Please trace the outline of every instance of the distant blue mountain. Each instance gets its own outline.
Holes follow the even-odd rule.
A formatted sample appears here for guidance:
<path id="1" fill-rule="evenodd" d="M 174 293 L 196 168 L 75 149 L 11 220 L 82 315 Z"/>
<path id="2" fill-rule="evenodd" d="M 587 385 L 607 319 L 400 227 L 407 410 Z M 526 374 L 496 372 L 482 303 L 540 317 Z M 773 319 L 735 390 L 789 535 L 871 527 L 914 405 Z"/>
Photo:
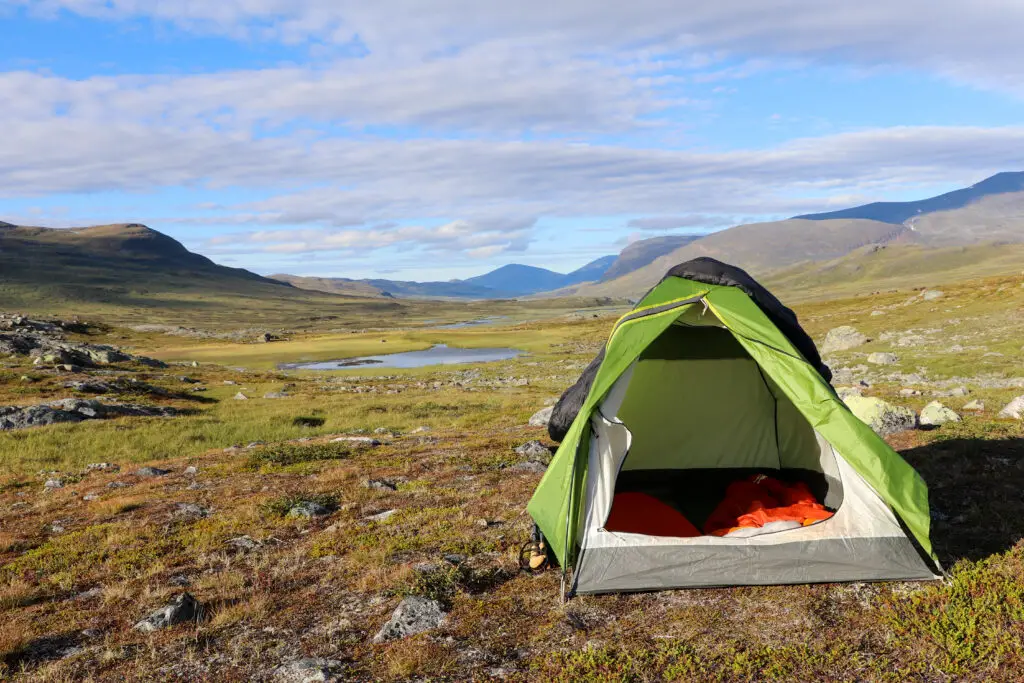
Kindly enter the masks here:
<path id="1" fill-rule="evenodd" d="M 990 195 L 1024 191 L 1024 172 L 1001 172 L 969 187 L 953 191 L 934 197 L 917 201 L 899 202 L 877 202 L 851 208 L 831 212 L 802 215 L 793 218 L 812 220 L 847 219 L 869 219 L 892 224 L 902 224 L 911 218 L 930 213 L 961 208 Z"/>

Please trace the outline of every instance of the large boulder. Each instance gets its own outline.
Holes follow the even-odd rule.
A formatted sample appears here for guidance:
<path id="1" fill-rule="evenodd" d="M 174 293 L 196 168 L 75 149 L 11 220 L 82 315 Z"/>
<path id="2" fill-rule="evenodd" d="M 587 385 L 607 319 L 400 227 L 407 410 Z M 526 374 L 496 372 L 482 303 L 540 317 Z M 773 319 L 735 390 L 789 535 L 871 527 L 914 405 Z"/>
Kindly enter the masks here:
<path id="1" fill-rule="evenodd" d="M 868 341 L 868 338 L 851 326 L 842 326 L 830 330 L 826 335 L 821 350 L 822 354 L 851 349 L 862 345 Z"/>
<path id="2" fill-rule="evenodd" d="M 391 640 L 404 638 L 439 627 L 445 622 L 446 614 L 441 605 L 438 601 L 418 596 L 408 596 L 402 600 L 388 621 L 373 638 L 373 642 L 380 643 Z"/>
<path id="3" fill-rule="evenodd" d="M 919 417 L 919 424 L 923 427 L 936 427 L 951 422 L 958 422 L 962 419 L 956 412 L 937 401 L 932 401 L 923 408 Z"/>
<path id="4" fill-rule="evenodd" d="M 879 398 L 860 396 L 850 396 L 845 399 L 845 403 L 860 420 L 867 424 L 877 433 L 883 436 L 915 428 L 917 424 L 917 417 L 914 411 L 908 408 L 891 404 Z"/>
<path id="5" fill-rule="evenodd" d="M 1024 394 L 1015 398 L 1009 403 L 998 413 L 997 417 L 1002 418 L 1007 418 L 1019 420 L 1024 419 Z"/>

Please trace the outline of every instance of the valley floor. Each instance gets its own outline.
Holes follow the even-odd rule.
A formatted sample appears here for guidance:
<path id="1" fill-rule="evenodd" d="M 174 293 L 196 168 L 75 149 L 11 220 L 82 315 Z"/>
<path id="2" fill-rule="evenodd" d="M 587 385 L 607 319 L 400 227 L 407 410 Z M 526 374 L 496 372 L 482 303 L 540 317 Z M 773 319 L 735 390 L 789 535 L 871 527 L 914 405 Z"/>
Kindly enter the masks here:
<path id="1" fill-rule="evenodd" d="M 607 312 L 481 329 L 349 333 L 262 344 L 191 340 L 119 328 L 103 331 L 102 339 L 173 363 L 165 370 L 129 364 L 71 374 L 36 369 L 24 358 L 0 364 L 0 405 L 26 406 L 81 395 L 64 382 L 132 377 L 149 385 L 117 399 L 179 410 L 175 417 L 122 417 L 0 432 L 0 674 L 18 680 L 302 680 L 301 666 L 345 680 L 837 680 L 1019 680 L 1024 653 L 1024 422 L 997 418 L 999 409 L 1024 390 L 1024 278 L 1004 277 L 943 286 L 940 297 L 904 290 L 799 307 L 801 320 L 818 343 L 829 329 L 851 324 L 871 339 L 862 346 L 825 355 L 842 386 L 919 410 L 936 398 L 964 417 L 933 431 L 904 431 L 888 439 L 930 484 L 934 543 L 950 577 L 940 582 L 729 588 L 581 597 L 559 604 L 559 572 L 520 573 L 517 556 L 532 527 L 524 508 L 544 468 L 513 449 L 531 439 L 548 443 L 544 429 L 526 426 L 531 414 L 560 395 L 597 351 L 616 316 Z M 400 371 L 366 367 L 324 374 L 275 370 L 277 363 L 423 348 L 433 344 L 522 347 L 530 355 L 493 364 Z M 441 626 L 410 638 L 373 642 L 401 600 L 410 594 L 437 600 L 447 613 Z M 202 606 L 188 622 L 146 633 L 133 625 L 186 591 Z M 866 362 L 874 352 L 895 354 L 882 365 Z M 976 412 L 962 409 L 975 399 L 985 405 Z"/>

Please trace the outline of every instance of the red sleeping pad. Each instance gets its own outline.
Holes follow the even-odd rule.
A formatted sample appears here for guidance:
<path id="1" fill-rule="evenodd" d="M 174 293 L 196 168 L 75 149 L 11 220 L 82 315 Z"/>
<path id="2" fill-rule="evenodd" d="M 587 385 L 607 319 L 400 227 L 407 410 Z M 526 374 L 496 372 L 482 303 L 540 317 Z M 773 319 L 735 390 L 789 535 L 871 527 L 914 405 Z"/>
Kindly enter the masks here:
<path id="1" fill-rule="evenodd" d="M 611 512 L 605 526 L 605 530 L 626 533 L 632 533 L 656 536 L 685 537 L 701 536 L 701 532 L 680 513 L 672 507 L 652 496 L 638 492 L 625 492 L 615 494 Z"/>

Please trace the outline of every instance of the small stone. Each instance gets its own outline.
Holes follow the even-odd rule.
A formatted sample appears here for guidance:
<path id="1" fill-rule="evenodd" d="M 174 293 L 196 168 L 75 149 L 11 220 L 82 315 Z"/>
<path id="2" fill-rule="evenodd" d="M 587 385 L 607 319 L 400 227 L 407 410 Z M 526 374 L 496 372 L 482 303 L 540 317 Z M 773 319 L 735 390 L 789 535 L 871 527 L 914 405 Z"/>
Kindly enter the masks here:
<path id="1" fill-rule="evenodd" d="M 921 390 L 910 388 L 904 388 L 899 391 L 899 395 L 902 397 L 910 397 L 919 396 L 923 393 Z"/>
<path id="2" fill-rule="evenodd" d="M 962 410 L 973 411 L 984 411 L 985 405 L 983 401 L 976 399 L 969 402 L 962 407 Z"/>
<path id="3" fill-rule="evenodd" d="M 921 296 L 923 300 L 927 301 L 931 301 L 936 300 L 944 296 L 944 292 L 940 290 L 927 290 L 922 292 Z"/>
<path id="4" fill-rule="evenodd" d="M 239 550 L 250 551 L 258 549 L 263 544 L 247 535 L 238 537 L 227 540 L 225 544 Z"/>
<path id="5" fill-rule="evenodd" d="M 290 508 L 287 514 L 287 518 L 300 519 L 308 519 L 330 515 L 332 510 L 318 503 L 311 501 L 304 501 Z"/>
<path id="6" fill-rule="evenodd" d="M 438 601 L 418 596 L 408 596 L 402 600 L 393 613 L 390 619 L 373 638 L 373 642 L 380 643 L 391 640 L 404 638 L 440 627 L 445 622 L 446 614 L 441 605 Z"/>
<path id="7" fill-rule="evenodd" d="M 873 317 L 886 315 L 884 311 L 877 310 L 874 310 L 869 314 Z"/>
<path id="8" fill-rule="evenodd" d="M 480 518 L 476 520 L 475 524 L 480 527 L 485 529 L 489 527 L 491 522 L 484 518 Z"/>
<path id="9" fill-rule="evenodd" d="M 397 513 L 398 509 L 391 509 L 368 516 L 364 519 L 366 521 L 378 523 L 385 522 Z"/>
<path id="10" fill-rule="evenodd" d="M 826 335 L 821 347 L 821 352 L 824 354 L 851 349 L 862 345 L 868 341 L 868 338 L 851 326 L 840 326 L 829 331 Z"/>
<path id="11" fill-rule="evenodd" d="M 249 400 L 247 396 L 243 393 L 242 392 L 238 392 L 233 398 L 235 399 L 233 400 L 240 400 L 242 401 Z"/>
<path id="12" fill-rule="evenodd" d="M 190 578 L 186 575 L 178 574 L 180 575 L 175 575 L 169 578 L 168 583 L 170 585 L 178 587 L 185 587 L 190 586 L 192 582 Z"/>
<path id="13" fill-rule="evenodd" d="M 106 487 L 112 489 L 124 488 L 129 486 L 129 484 L 124 482 L 116 481 L 107 483 Z"/>
<path id="14" fill-rule="evenodd" d="M 238 383 L 232 380 L 225 380 L 224 379 L 223 384 L 229 386 L 236 386 L 237 384 Z"/>
<path id="15" fill-rule="evenodd" d="M 82 497 L 83 501 L 90 502 L 98 499 L 101 497 L 97 494 L 87 494 Z"/>
<path id="16" fill-rule="evenodd" d="M 197 368 L 199 367 L 199 363 L 197 361 L 193 361 L 191 364 L 191 367 Z"/>
<path id="17" fill-rule="evenodd" d="M 998 413 L 997 417 L 1002 418 L 1008 418 L 1018 420 L 1024 419 L 1024 395 L 1015 398 L 1009 403 Z"/>
<path id="18" fill-rule="evenodd" d="M 867 360 L 869 363 L 881 365 L 889 365 L 896 364 L 899 360 L 897 355 L 892 353 L 876 352 L 868 355 Z"/>
<path id="19" fill-rule="evenodd" d="M 374 428 L 374 433 L 377 434 L 390 434 L 390 430 L 384 427 L 379 427 L 375 429 Z"/>
<path id="20" fill-rule="evenodd" d="M 949 422 L 957 422 L 961 421 L 960 416 L 954 411 L 943 405 L 937 401 L 932 401 L 923 408 L 919 417 L 919 424 L 923 427 L 935 427 L 940 426 Z"/>
<path id="21" fill-rule="evenodd" d="M 51 478 L 46 480 L 44 484 L 44 488 L 48 490 L 60 489 L 65 486 L 64 481 L 58 478 Z"/>
<path id="22" fill-rule="evenodd" d="M 167 605 L 153 612 L 134 626 L 135 629 L 144 632 L 151 632 L 185 622 L 198 620 L 202 610 L 201 606 L 192 595 L 186 592 L 177 596 Z"/>
<path id="23" fill-rule="evenodd" d="M 548 406 L 537 411 L 529 418 L 528 425 L 532 427 L 546 427 L 551 419 L 554 407 L 552 406 Z"/>
<path id="24" fill-rule="evenodd" d="M 85 469 L 86 472 L 100 471 L 103 472 L 115 472 L 119 470 L 118 466 L 112 463 L 104 462 L 88 464 Z"/>
<path id="25" fill-rule="evenodd" d="M 451 553 L 443 555 L 443 559 L 450 564 L 455 565 L 459 565 L 464 563 L 467 559 L 466 555 L 460 554 Z"/>
<path id="26" fill-rule="evenodd" d="M 415 428 L 408 433 L 413 434 L 418 434 L 425 433 L 431 431 L 430 427 L 424 426 L 420 426 Z"/>
<path id="27" fill-rule="evenodd" d="M 60 522 L 55 522 L 50 524 L 50 532 L 57 534 L 64 533 L 66 529 Z"/>
<path id="28" fill-rule="evenodd" d="M 362 482 L 363 487 L 380 490 L 393 491 L 397 491 L 397 484 L 388 480 L 382 479 L 367 479 Z"/>
<path id="29" fill-rule="evenodd" d="M 269 392 L 264 395 L 263 399 L 281 399 L 286 398 L 290 395 L 284 392 Z"/>
<path id="30" fill-rule="evenodd" d="M 167 470 L 149 466 L 145 466 L 135 471 L 135 475 L 142 477 L 155 477 L 164 476 L 170 474 L 172 470 Z"/>
<path id="31" fill-rule="evenodd" d="M 274 680 L 284 683 L 318 683 L 336 680 L 336 675 L 343 667 L 342 661 L 319 658 L 304 658 L 281 665 L 274 672 Z"/>
<path id="32" fill-rule="evenodd" d="M 184 475 L 189 476 L 196 476 L 199 472 L 198 468 L 194 466 L 188 466 L 183 472 Z"/>
<path id="33" fill-rule="evenodd" d="M 173 515 L 173 516 L 182 519 L 193 520 L 207 517 L 210 513 L 210 510 L 196 504 L 190 503 L 177 503 Z"/>
<path id="34" fill-rule="evenodd" d="M 550 463 L 552 455 L 550 449 L 537 440 L 531 440 L 519 446 L 514 449 L 516 453 L 529 459 L 546 464 Z"/>
<path id="35" fill-rule="evenodd" d="M 962 397 L 966 396 L 970 394 L 970 390 L 963 386 L 959 386 L 954 388 L 949 391 L 949 395 L 955 397 Z"/>

